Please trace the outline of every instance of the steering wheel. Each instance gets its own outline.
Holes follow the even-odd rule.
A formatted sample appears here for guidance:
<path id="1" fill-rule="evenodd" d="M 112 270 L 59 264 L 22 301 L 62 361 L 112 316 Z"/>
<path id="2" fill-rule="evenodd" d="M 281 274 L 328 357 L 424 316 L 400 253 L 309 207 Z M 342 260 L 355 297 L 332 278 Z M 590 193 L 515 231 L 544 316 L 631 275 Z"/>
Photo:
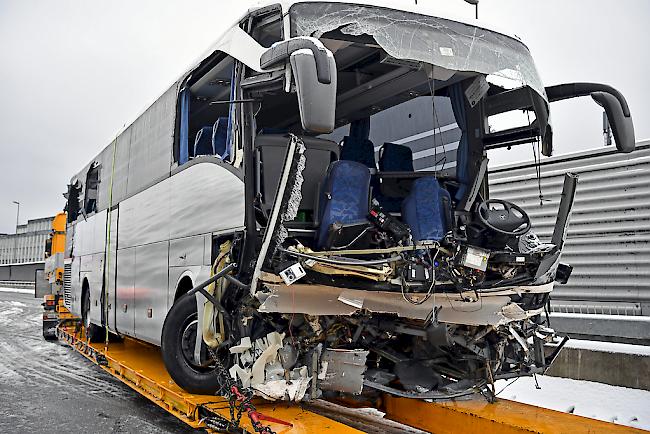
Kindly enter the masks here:
<path id="1" fill-rule="evenodd" d="M 517 205 L 507 201 L 498 199 L 491 199 L 482 202 L 478 208 L 478 217 L 482 224 L 493 231 L 504 234 L 514 236 L 519 236 L 523 235 L 529 231 L 531 227 L 531 222 L 529 217 L 525 211 Z"/>

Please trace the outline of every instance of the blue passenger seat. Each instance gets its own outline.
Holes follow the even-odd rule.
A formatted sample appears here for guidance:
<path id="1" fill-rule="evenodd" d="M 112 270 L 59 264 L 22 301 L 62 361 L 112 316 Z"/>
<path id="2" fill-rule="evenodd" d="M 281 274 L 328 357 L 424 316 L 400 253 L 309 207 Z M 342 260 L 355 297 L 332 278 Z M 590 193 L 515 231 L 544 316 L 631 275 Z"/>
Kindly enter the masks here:
<path id="1" fill-rule="evenodd" d="M 212 137 L 211 135 L 212 145 L 214 150 L 214 154 L 221 158 L 221 159 L 225 159 L 228 155 L 228 131 L 229 117 L 219 117 L 213 126 L 212 131 Z"/>
<path id="2" fill-rule="evenodd" d="M 319 205 L 320 227 L 318 233 L 318 247 L 322 248 L 327 244 L 330 226 L 334 224 L 351 225 L 368 223 L 367 216 L 369 212 L 369 191 L 371 174 L 365 165 L 355 161 L 340 160 L 330 163 L 323 186 Z"/>
<path id="3" fill-rule="evenodd" d="M 214 150 L 212 140 L 212 126 L 203 126 L 197 133 L 195 138 L 194 149 L 194 157 L 202 155 L 214 155 Z"/>
<path id="4" fill-rule="evenodd" d="M 402 220 L 410 227 L 412 235 L 414 241 L 439 241 L 444 237 L 448 230 L 450 223 L 447 217 L 451 209 L 451 200 L 450 195 L 445 189 L 441 187 L 438 181 L 435 177 L 422 177 L 413 182 L 410 194 L 402 201 Z"/>

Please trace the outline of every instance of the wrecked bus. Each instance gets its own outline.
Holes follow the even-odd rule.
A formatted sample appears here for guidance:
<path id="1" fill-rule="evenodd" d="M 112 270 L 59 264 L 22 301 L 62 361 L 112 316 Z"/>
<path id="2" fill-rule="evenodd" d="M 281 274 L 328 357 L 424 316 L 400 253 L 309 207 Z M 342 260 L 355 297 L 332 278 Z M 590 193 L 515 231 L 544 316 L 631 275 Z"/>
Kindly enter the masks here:
<path id="1" fill-rule="evenodd" d="M 412 398 L 444 399 L 479 392 L 489 395 L 493 380 L 544 372 L 559 348 L 545 312 L 554 283 L 568 280 L 572 267 L 559 262 L 578 179 L 567 174 L 553 239 L 540 241 L 524 208 L 490 196 L 487 181 L 487 150 L 530 144 L 547 156 L 554 151 L 549 102 L 589 95 L 606 110 L 620 152 L 634 151 L 634 130 L 625 97 L 609 86 L 584 82 L 544 88 L 530 53 L 521 40 L 473 23 L 423 13 L 416 5 L 407 10 L 383 7 L 377 2 L 279 2 L 252 9 L 220 38 L 195 67 L 181 77 L 72 180 L 66 193 L 68 214 L 64 296 L 67 307 L 80 317 L 92 341 L 125 335 L 160 346 L 170 376 L 183 388 L 193 393 L 231 393 L 233 387 L 272 399 L 302 400 L 342 393 L 370 395 L 385 392 Z"/>

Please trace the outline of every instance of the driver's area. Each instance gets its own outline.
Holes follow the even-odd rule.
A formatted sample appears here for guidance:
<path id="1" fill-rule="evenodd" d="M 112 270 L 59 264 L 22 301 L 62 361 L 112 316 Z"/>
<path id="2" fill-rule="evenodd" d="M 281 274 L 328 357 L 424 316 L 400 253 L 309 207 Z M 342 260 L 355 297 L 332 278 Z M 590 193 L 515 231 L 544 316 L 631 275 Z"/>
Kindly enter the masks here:
<path id="1" fill-rule="evenodd" d="M 540 256 L 526 256 L 541 244 L 534 240 L 521 250 L 519 241 L 532 227 L 523 208 L 508 202 L 489 198 L 487 183 L 487 150 L 499 142 L 495 132 L 512 141 L 512 130 L 495 128 L 493 121 L 502 106 L 506 112 L 532 106 L 526 102 L 516 102 L 501 82 L 493 81 L 485 74 L 450 70 L 420 62 L 412 62 L 394 58 L 366 36 L 355 37 L 335 30 L 321 36 L 320 40 L 335 56 L 338 80 L 336 101 L 335 130 L 327 134 L 313 134 L 302 130 L 295 92 L 285 92 L 284 77 L 279 75 L 264 88 L 250 90 L 248 95 L 254 99 L 255 216 L 261 235 L 266 230 L 278 192 L 286 195 L 282 210 L 292 201 L 297 204 L 295 214 L 281 223 L 284 243 L 274 251 L 284 259 L 266 262 L 266 270 L 275 272 L 288 262 L 304 259 L 304 255 L 323 255 L 344 262 L 350 260 L 363 268 L 313 266 L 306 270 L 306 281 L 345 285 L 352 279 L 362 287 L 390 290 L 426 291 L 439 284 L 441 290 L 456 291 L 461 288 L 532 282 Z M 299 193 L 279 189 L 291 142 L 298 139 L 303 147 L 304 163 L 291 165 L 290 182 L 294 182 L 299 171 Z M 535 112 L 530 112 L 528 125 L 518 126 L 517 131 L 535 127 Z M 507 92 L 510 99 L 499 107 L 499 98 Z M 477 82 L 482 88 L 483 95 L 473 95 Z M 296 154 L 288 157 L 296 163 L 301 158 Z"/>

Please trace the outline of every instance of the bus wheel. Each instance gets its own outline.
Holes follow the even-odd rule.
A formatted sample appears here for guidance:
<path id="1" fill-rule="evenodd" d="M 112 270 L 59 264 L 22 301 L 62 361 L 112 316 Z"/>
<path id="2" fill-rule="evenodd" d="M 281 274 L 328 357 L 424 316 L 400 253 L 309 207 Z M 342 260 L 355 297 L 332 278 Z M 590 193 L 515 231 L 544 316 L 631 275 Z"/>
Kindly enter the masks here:
<path id="1" fill-rule="evenodd" d="M 168 313 L 163 326 L 161 344 L 162 357 L 167 370 L 174 381 L 182 388 L 188 392 L 195 394 L 214 394 L 220 388 L 219 373 L 214 364 L 207 356 L 207 347 L 202 342 L 201 361 L 197 362 L 194 356 L 194 351 L 197 328 L 199 328 L 196 301 L 196 296 L 184 296 L 177 300 Z"/>
<path id="2" fill-rule="evenodd" d="M 86 284 L 82 291 L 82 323 L 84 327 L 86 335 L 90 342 L 95 343 L 104 342 L 105 338 L 105 331 L 104 327 L 98 326 L 90 322 L 90 292 Z"/>

